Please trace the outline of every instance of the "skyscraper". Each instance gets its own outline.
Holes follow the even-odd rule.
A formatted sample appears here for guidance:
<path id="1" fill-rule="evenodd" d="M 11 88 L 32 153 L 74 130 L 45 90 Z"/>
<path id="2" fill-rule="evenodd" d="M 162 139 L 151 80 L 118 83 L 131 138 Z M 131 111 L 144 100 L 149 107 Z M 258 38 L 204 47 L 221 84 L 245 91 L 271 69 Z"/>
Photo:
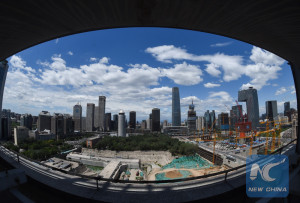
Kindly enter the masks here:
<path id="1" fill-rule="evenodd" d="M 232 106 L 232 110 L 230 112 L 230 121 L 231 129 L 235 129 L 235 124 L 242 121 L 242 119 L 241 121 L 242 116 L 240 112 L 243 112 L 242 105 L 235 105 L 237 106 Z"/>
<path id="2" fill-rule="evenodd" d="M 187 125 L 190 132 L 195 131 L 196 129 L 196 119 L 197 119 L 196 115 L 196 111 L 194 109 L 193 100 L 191 105 L 189 105 L 188 116 L 187 121 Z"/>
<path id="3" fill-rule="evenodd" d="M 47 111 L 42 111 L 39 115 L 38 119 L 37 126 L 39 132 L 46 130 L 44 129 L 50 130 L 51 128 L 51 116 L 49 112 Z"/>
<path id="4" fill-rule="evenodd" d="M 252 129 L 256 129 L 259 125 L 259 110 L 258 99 L 257 90 L 252 87 L 248 87 L 250 88 L 245 90 L 240 90 L 238 93 L 238 101 L 241 102 L 246 102 L 247 112 L 248 121 L 251 122 L 252 122 Z"/>
<path id="5" fill-rule="evenodd" d="M 152 132 L 157 131 L 155 132 L 160 132 L 160 109 L 156 108 L 153 108 L 152 111 Z"/>
<path id="6" fill-rule="evenodd" d="M 20 121 L 20 126 L 22 126 L 26 127 L 30 130 L 32 130 L 33 118 L 31 114 L 25 114 L 21 116 Z"/>
<path id="7" fill-rule="evenodd" d="M 172 126 L 181 126 L 181 114 L 180 103 L 179 88 L 177 87 L 173 87 L 172 90 Z"/>
<path id="8" fill-rule="evenodd" d="M 94 113 L 94 128 L 97 132 L 99 129 L 99 107 L 97 106 L 95 106 Z"/>
<path id="9" fill-rule="evenodd" d="M 204 115 L 204 123 L 206 133 L 208 130 L 209 129 L 211 128 L 211 119 L 209 110 L 207 110 Z"/>
<path id="10" fill-rule="evenodd" d="M 113 126 L 114 124 L 113 130 L 117 131 L 118 129 L 118 114 L 114 114 L 113 117 Z"/>
<path id="11" fill-rule="evenodd" d="M 51 133 L 52 133 L 56 135 L 61 136 L 64 134 L 64 118 L 62 114 L 58 113 L 54 113 L 51 119 Z"/>
<path id="12" fill-rule="evenodd" d="M 6 77 L 9 65 L 8 67 L 8 61 L 6 60 L 0 62 L 0 86 L 1 84 L 0 89 L 0 112 L 2 112 L 2 105 L 4 89 Z M 1 121 L 2 116 L 0 113 L 0 140 L 4 138 L 4 135 L 2 133 L 2 119 Z"/>
<path id="13" fill-rule="evenodd" d="M 290 102 L 285 102 L 284 105 L 284 116 L 287 116 L 289 120 L 290 123 L 291 119 L 291 115 Z"/>
<path id="14" fill-rule="evenodd" d="M 229 118 L 228 113 L 222 113 L 218 115 L 218 120 L 219 128 L 222 130 L 229 130 Z"/>
<path id="15" fill-rule="evenodd" d="M 133 128 L 134 130 L 136 127 L 136 112 L 134 111 L 130 111 L 129 118 L 129 128 Z"/>
<path id="16" fill-rule="evenodd" d="M 105 113 L 105 128 L 107 131 L 111 131 L 112 130 L 111 121 L 111 113 Z"/>
<path id="17" fill-rule="evenodd" d="M 215 110 L 212 110 L 212 112 L 210 112 L 210 114 L 211 128 L 214 129 L 215 127 L 215 122 L 216 118 L 215 114 Z"/>
<path id="18" fill-rule="evenodd" d="M 271 121 L 273 121 L 276 116 L 278 115 L 277 108 L 277 101 L 273 100 L 274 101 L 267 101 L 265 102 L 266 108 L 266 117 Z"/>
<path id="19" fill-rule="evenodd" d="M 99 96 L 99 105 L 98 103 L 99 111 L 99 129 L 100 131 L 104 131 L 106 130 L 105 127 L 105 109 L 106 97 L 104 96 Z"/>
<path id="20" fill-rule="evenodd" d="M 95 108 L 95 104 L 91 103 L 87 103 L 86 116 L 86 131 L 91 132 L 93 131 L 94 127 L 94 116 Z"/>
<path id="21" fill-rule="evenodd" d="M 125 121 L 125 113 L 122 109 L 119 113 L 118 118 L 118 136 L 120 137 L 124 137 L 126 136 Z"/>
<path id="22" fill-rule="evenodd" d="M 64 119 L 64 135 L 69 135 L 73 133 L 74 132 L 74 128 L 73 121 L 71 115 L 67 114 L 65 114 L 63 115 Z"/>
<path id="23" fill-rule="evenodd" d="M 73 116 L 74 126 L 74 130 L 78 131 L 82 131 L 82 106 L 80 104 L 76 104 L 73 108 Z"/>

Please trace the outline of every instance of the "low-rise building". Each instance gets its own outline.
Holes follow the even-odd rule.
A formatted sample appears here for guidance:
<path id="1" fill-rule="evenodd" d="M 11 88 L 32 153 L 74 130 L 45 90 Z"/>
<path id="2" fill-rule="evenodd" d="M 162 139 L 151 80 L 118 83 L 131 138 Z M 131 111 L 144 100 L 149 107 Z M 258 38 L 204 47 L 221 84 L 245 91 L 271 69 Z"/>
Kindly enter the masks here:
<path id="1" fill-rule="evenodd" d="M 89 149 L 90 148 L 96 147 L 95 146 L 97 143 L 101 138 L 102 137 L 98 136 L 96 137 L 88 138 L 86 141 L 86 145 Z"/>

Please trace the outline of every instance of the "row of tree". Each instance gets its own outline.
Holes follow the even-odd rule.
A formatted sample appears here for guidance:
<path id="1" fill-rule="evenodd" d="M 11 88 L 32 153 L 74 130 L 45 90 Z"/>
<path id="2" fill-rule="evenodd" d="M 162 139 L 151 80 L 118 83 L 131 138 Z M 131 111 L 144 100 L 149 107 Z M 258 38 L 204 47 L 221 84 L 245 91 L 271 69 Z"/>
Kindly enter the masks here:
<path id="1" fill-rule="evenodd" d="M 143 135 L 139 135 L 127 137 L 117 137 L 105 136 L 96 144 L 95 148 L 102 150 L 128 151 L 142 150 L 143 151 L 149 150 L 153 150 L 160 151 L 158 150 L 166 151 L 170 151 L 174 155 L 191 155 L 196 153 L 198 148 L 196 144 L 186 143 L 182 142 L 177 139 L 174 139 L 166 135 L 162 134 L 147 134 Z"/>

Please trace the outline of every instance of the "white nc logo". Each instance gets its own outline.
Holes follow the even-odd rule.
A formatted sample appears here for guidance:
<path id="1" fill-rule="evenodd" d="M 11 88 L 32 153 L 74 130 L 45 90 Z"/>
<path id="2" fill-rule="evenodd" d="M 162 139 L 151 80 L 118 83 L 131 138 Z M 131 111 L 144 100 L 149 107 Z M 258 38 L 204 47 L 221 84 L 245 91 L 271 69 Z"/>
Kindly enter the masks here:
<path id="1" fill-rule="evenodd" d="M 263 180 L 269 182 L 271 182 L 277 179 L 275 178 L 271 178 L 269 175 L 269 173 L 270 169 L 276 166 L 285 162 L 285 159 L 282 160 L 282 161 L 275 163 L 270 163 L 263 166 L 262 170 L 260 169 L 258 164 L 256 164 L 256 163 L 252 165 L 250 174 L 250 178 L 252 181 L 256 179 L 257 178 L 257 174 L 258 172 L 260 173 Z"/>

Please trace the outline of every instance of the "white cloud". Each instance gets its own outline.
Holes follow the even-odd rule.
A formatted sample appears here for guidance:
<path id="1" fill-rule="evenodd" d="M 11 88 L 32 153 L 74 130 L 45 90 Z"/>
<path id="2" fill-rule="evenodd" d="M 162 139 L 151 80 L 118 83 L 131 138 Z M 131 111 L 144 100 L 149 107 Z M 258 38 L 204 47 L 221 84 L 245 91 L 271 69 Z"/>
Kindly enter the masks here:
<path id="1" fill-rule="evenodd" d="M 177 84 L 189 86 L 190 85 L 194 85 L 199 83 L 203 81 L 202 77 L 201 79 L 202 73 L 202 72 L 198 65 L 192 65 L 188 64 L 185 62 L 181 63 L 183 64 L 175 64 L 174 68 L 165 69 L 161 69 L 163 75 L 171 79 Z"/>
<path id="2" fill-rule="evenodd" d="M 226 42 L 224 43 L 219 43 L 209 45 L 212 47 L 224 47 L 229 45 L 233 43 L 231 42 Z"/>
<path id="3" fill-rule="evenodd" d="M 284 87 L 279 88 L 276 92 L 275 95 L 280 95 L 285 93 L 286 91 L 287 93 L 287 89 Z"/>
<path id="4" fill-rule="evenodd" d="M 221 67 L 215 64 L 211 63 L 212 64 L 206 64 L 206 68 L 207 67 L 205 70 L 207 73 L 215 77 L 219 77 L 221 73 L 222 72 L 218 69 Z"/>
<path id="5" fill-rule="evenodd" d="M 294 94 L 296 94 L 295 86 L 293 85 L 294 86 L 290 86 L 289 88 L 291 92 L 289 93 Z"/>
<path id="6" fill-rule="evenodd" d="M 251 52 L 252 53 L 250 57 L 251 60 L 256 63 L 262 63 L 266 65 L 272 65 L 279 66 L 283 64 L 284 62 L 284 60 L 276 55 L 272 53 L 262 49 L 254 46 Z"/>
<path id="7" fill-rule="evenodd" d="M 164 46 L 150 47 L 146 49 L 146 53 L 149 53 L 159 61 L 166 63 L 170 63 L 174 60 L 188 60 L 202 62 L 207 62 L 211 63 L 207 65 L 206 72 L 213 76 L 218 77 L 221 73 L 220 69 L 224 70 L 223 71 L 223 81 L 228 82 L 239 79 L 243 75 L 249 76 L 251 80 L 247 83 L 242 85 L 242 89 L 250 84 L 255 88 L 259 90 L 264 86 L 267 85 L 269 80 L 278 79 L 278 73 L 281 69 L 280 65 L 281 66 L 284 62 L 284 60 L 277 56 L 269 52 L 259 48 L 253 47 L 250 58 L 253 64 L 244 64 L 243 56 L 231 55 L 226 55 L 221 53 L 217 53 L 212 55 L 195 55 L 187 52 L 187 50 L 182 48 L 171 45 L 162 45 Z"/>
<path id="8" fill-rule="evenodd" d="M 99 59 L 95 57 L 91 57 L 90 60 L 90 62 L 95 62 L 95 61 L 99 60 Z"/>
<path id="9" fill-rule="evenodd" d="M 109 62 L 109 58 L 105 57 L 104 57 L 100 59 L 99 63 L 101 63 L 105 64 Z"/>
<path id="10" fill-rule="evenodd" d="M 72 56 L 73 54 L 74 53 L 70 51 L 69 50 L 68 55 Z"/>
<path id="11" fill-rule="evenodd" d="M 14 55 L 10 58 L 9 62 L 12 67 L 13 68 L 20 69 L 33 73 L 36 71 L 30 67 L 26 66 L 26 63 L 20 56 Z"/>
<path id="12" fill-rule="evenodd" d="M 219 87 L 220 85 L 221 84 L 217 84 L 211 83 L 210 82 L 205 84 L 204 83 L 204 87 L 209 88 Z"/>

